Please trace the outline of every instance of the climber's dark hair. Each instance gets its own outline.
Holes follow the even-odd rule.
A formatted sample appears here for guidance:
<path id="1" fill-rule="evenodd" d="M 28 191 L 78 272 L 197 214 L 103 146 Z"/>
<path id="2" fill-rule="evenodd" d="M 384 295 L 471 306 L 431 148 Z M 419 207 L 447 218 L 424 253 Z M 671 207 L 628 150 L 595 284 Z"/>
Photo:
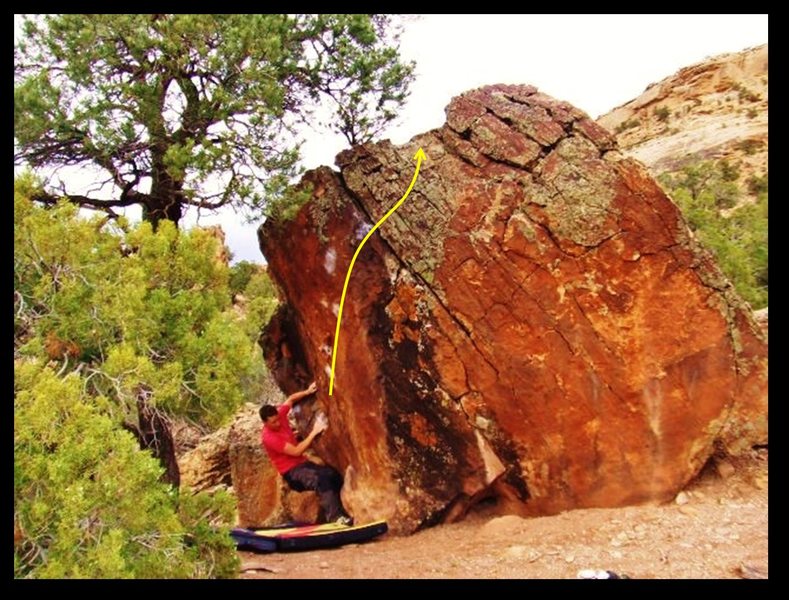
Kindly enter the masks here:
<path id="1" fill-rule="evenodd" d="M 269 417 L 276 416 L 278 412 L 275 406 L 269 405 L 264 405 L 260 408 L 259 412 L 261 420 L 265 422 Z"/>

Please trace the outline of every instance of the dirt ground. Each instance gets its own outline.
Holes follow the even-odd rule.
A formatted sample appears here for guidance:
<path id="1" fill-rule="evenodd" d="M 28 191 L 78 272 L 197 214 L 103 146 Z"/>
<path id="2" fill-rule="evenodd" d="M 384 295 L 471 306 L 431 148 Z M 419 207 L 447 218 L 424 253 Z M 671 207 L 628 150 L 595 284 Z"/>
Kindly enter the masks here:
<path id="1" fill-rule="evenodd" d="M 341 578 L 346 579 L 409 578 L 579 578 L 579 570 L 606 570 L 632 578 L 768 578 L 768 449 L 761 448 L 744 457 L 707 465 L 698 477 L 671 503 L 610 509 L 587 509 L 571 511 L 554 516 L 528 519 L 495 515 L 495 505 L 482 506 L 460 523 L 437 526 L 404 538 L 387 534 L 373 541 L 327 550 L 292 553 L 258 554 L 240 551 L 243 579 Z"/>

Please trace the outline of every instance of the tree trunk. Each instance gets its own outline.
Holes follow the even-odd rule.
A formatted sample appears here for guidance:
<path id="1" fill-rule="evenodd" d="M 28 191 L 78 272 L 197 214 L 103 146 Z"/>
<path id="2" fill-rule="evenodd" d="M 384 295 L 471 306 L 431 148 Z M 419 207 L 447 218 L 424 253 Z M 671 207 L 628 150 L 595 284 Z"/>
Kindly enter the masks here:
<path id="1" fill-rule="evenodd" d="M 155 164 L 152 174 L 152 185 L 150 197 L 143 205 L 143 219 L 151 222 L 154 232 L 158 229 L 159 222 L 165 219 L 171 220 L 177 228 L 183 212 L 183 197 L 182 193 L 183 181 L 172 178 L 167 172 L 164 166 L 160 161 L 154 160 Z"/>
<path id="2" fill-rule="evenodd" d="M 141 385 L 137 392 L 137 403 L 139 427 L 135 432 L 142 450 L 148 449 L 160 462 L 165 470 L 160 479 L 163 482 L 169 483 L 176 487 L 180 487 L 180 472 L 176 457 L 175 446 L 167 418 L 147 402 L 150 394 L 150 390 Z"/>
<path id="3" fill-rule="evenodd" d="M 182 216 L 182 209 L 180 201 L 174 198 L 166 198 L 156 197 L 151 199 L 148 203 L 143 205 L 143 220 L 150 221 L 155 232 L 158 228 L 159 222 L 165 219 L 171 220 L 177 227 Z"/>

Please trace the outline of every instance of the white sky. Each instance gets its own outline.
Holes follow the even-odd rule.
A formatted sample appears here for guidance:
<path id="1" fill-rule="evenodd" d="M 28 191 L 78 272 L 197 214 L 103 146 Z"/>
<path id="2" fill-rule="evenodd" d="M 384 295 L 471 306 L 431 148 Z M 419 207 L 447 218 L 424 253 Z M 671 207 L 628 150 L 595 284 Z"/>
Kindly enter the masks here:
<path id="1" fill-rule="evenodd" d="M 595 118 L 641 94 L 648 85 L 668 77 L 680 69 L 721 53 L 735 52 L 768 42 L 768 15 L 542 15 L 428 15 L 407 21 L 401 40 L 401 55 L 416 62 L 416 77 L 409 99 L 398 120 L 382 137 L 401 145 L 417 134 L 439 126 L 444 122 L 444 108 L 453 96 L 482 85 L 501 83 L 529 83 L 555 98 L 568 101 Z M 197 219 L 197 210 L 192 209 L 182 221 L 185 226 L 220 223 L 226 234 L 226 242 L 237 261 L 264 262 L 257 241 L 257 224 L 244 224 L 242 217 L 230 210 L 214 215 L 205 212 Z M 303 149 L 304 167 L 311 168 L 324 165 L 334 166 L 334 156 L 347 146 L 342 136 L 314 132 L 309 135 Z"/>
<path id="2" fill-rule="evenodd" d="M 529 83 L 555 98 L 568 101 L 595 118 L 641 94 L 648 85 L 671 75 L 681 68 L 722 53 L 735 52 L 768 42 L 768 15 L 428 15 L 407 24 L 401 40 L 401 51 L 404 57 L 416 61 L 417 77 L 407 104 L 402 111 L 398 123 L 383 135 L 397 144 L 404 143 L 417 134 L 439 126 L 444 122 L 444 108 L 453 96 L 482 85 L 498 83 Z M 200 224 L 221 223 L 235 260 L 264 261 L 257 244 L 257 225 L 243 225 L 239 216 L 229 213 L 221 216 L 201 217 Z M 344 138 L 327 134 L 315 134 L 303 146 L 304 163 L 307 168 L 334 164 L 334 156 L 346 146 Z"/>

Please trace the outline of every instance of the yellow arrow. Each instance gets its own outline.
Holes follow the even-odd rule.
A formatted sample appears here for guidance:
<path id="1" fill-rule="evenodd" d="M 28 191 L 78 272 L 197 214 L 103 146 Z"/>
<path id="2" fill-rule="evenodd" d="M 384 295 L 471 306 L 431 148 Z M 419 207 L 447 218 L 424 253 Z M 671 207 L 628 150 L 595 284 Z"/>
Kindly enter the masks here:
<path id="1" fill-rule="evenodd" d="M 417 160 L 415 172 L 408 188 L 402 197 L 375 225 L 366 235 L 357 248 L 352 258 L 345 280 L 342 292 L 335 333 L 330 379 L 329 396 L 333 396 L 333 385 L 335 373 L 335 368 L 341 321 L 347 289 L 352 270 L 356 260 L 362 248 L 366 242 L 371 236 L 394 212 L 406 199 L 414 187 L 423 160 L 425 160 L 426 156 L 421 146 L 413 157 Z"/>

